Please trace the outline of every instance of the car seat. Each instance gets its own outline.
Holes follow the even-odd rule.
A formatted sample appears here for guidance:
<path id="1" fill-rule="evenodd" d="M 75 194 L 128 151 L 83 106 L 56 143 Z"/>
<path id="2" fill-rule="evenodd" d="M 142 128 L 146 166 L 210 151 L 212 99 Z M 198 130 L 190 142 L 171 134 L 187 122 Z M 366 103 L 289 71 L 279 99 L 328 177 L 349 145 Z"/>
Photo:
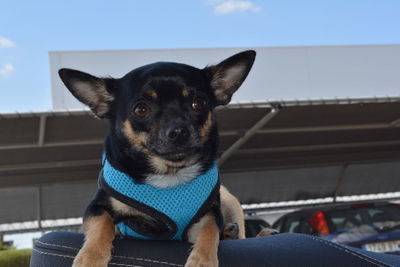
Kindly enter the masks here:
<path id="1" fill-rule="evenodd" d="M 374 253 L 336 244 L 313 236 L 300 234 L 278 234 L 273 236 L 234 240 L 225 240 L 220 243 L 218 254 L 220 267 L 268 266 L 281 266 L 311 267 L 315 266 L 334 267 L 340 266 L 387 267 L 400 266 L 400 256 Z M 113 244 L 112 258 L 108 266 L 184 266 L 191 247 L 190 243 L 175 241 L 150 241 L 116 238 Z M 73 260 L 83 243 L 83 235 L 78 233 L 64 232 L 51 232 L 43 236 L 36 242 L 32 252 L 30 267 L 68 267 L 72 265 Z"/>

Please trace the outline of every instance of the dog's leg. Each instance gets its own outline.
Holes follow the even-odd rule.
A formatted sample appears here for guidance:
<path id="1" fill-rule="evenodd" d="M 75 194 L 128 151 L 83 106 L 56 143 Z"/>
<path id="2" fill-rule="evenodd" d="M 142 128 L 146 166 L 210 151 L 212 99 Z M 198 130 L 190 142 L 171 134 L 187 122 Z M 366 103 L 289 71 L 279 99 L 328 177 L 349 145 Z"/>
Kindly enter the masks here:
<path id="1" fill-rule="evenodd" d="M 85 235 L 85 241 L 83 246 L 75 258 L 74 262 L 72 266 L 75 267 L 106 267 L 111 257 L 111 253 L 112 243 L 115 237 L 115 227 L 110 215 L 104 211 L 101 215 L 95 216 L 90 216 L 85 219 L 83 226 L 84 231 Z"/>
<path id="2" fill-rule="evenodd" d="M 189 229 L 188 234 L 188 241 L 194 244 L 193 248 L 185 265 L 185 267 L 218 267 L 218 258 L 217 254 L 219 242 L 219 237 L 220 233 L 214 216 L 209 213 L 199 220 L 199 222 L 195 224 Z"/>
<path id="3" fill-rule="evenodd" d="M 223 186 L 220 187 L 221 209 L 222 213 L 224 222 L 224 226 L 225 230 L 229 228 L 229 226 L 233 224 L 237 224 L 238 228 L 237 238 L 242 239 L 246 238 L 245 237 L 244 214 L 244 213 L 242 208 L 238 199 L 234 196 Z"/>

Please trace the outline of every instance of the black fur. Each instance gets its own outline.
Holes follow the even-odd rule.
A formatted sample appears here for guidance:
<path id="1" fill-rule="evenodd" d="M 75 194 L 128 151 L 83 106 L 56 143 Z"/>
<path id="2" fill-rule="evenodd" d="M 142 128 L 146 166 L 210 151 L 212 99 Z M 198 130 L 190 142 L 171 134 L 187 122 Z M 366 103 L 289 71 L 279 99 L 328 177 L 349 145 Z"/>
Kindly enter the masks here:
<path id="1" fill-rule="evenodd" d="M 138 68 L 130 72 L 120 79 L 106 78 L 100 78 L 79 71 L 68 69 L 61 69 L 59 73 L 62 80 L 75 97 L 89 106 L 98 117 L 109 119 L 109 130 L 105 140 L 105 151 L 107 158 L 114 167 L 130 175 L 140 182 L 145 182 L 147 176 L 158 172 L 151 163 L 151 158 L 155 156 L 172 163 L 180 162 L 192 158 L 191 164 L 198 163 L 201 167 L 201 171 L 208 170 L 217 156 L 218 140 L 217 126 L 213 112 L 216 106 L 228 103 L 234 93 L 245 79 L 252 66 L 255 56 L 255 51 L 246 51 L 231 57 L 217 65 L 199 69 L 183 64 L 167 62 L 159 62 Z M 87 209 L 84 218 L 101 215 L 104 211 L 109 213 L 115 222 L 123 220 L 135 225 L 140 225 L 145 231 L 157 234 L 163 232 L 165 225 L 155 221 L 149 222 L 138 217 L 125 217 L 113 210 L 108 195 L 103 190 L 99 190 Z M 137 135 L 144 135 L 146 140 L 133 144 L 125 132 L 127 122 Z M 219 200 L 213 206 L 211 211 L 219 222 L 221 220 Z M 212 119 L 205 138 L 201 136 L 201 130 L 206 124 L 210 111 Z M 142 116 L 137 114 L 147 114 Z"/>

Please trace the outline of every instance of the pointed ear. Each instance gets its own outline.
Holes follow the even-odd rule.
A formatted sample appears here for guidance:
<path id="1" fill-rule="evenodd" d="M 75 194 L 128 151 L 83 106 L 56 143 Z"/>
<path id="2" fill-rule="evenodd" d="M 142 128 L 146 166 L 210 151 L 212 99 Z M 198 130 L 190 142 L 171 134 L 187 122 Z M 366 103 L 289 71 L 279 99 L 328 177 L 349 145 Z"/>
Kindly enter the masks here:
<path id="1" fill-rule="evenodd" d="M 216 65 L 207 67 L 203 70 L 209 78 L 211 87 L 214 92 L 218 105 L 225 105 L 229 103 L 231 99 L 233 94 L 240 86 L 243 82 L 247 76 L 254 62 L 256 54 L 255 50 L 249 50 L 237 54 L 227 59 Z"/>
<path id="2" fill-rule="evenodd" d="M 111 103 L 112 103 L 114 99 L 115 87 L 115 79 L 109 78 L 99 78 L 83 72 L 71 69 L 64 69 L 59 69 L 59 75 L 61 79 L 65 85 L 74 96 L 80 101 L 90 107 L 94 114 L 100 118 L 104 118 L 108 116 L 110 112 Z"/>

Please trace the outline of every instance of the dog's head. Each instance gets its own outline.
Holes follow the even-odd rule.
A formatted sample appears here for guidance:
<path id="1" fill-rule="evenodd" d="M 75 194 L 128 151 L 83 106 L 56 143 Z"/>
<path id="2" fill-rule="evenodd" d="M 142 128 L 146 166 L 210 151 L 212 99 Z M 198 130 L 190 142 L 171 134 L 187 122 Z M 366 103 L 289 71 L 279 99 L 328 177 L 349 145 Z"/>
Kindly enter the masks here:
<path id="1" fill-rule="evenodd" d="M 212 161 L 216 155 L 217 131 L 213 111 L 215 107 L 229 103 L 233 94 L 240 86 L 248 74 L 253 64 L 255 57 L 255 51 L 245 51 L 229 58 L 218 64 L 201 69 L 178 63 L 162 62 L 146 65 L 133 70 L 120 79 L 106 78 L 100 78 L 79 71 L 68 69 L 61 69 L 59 73 L 62 80 L 66 86 L 77 99 L 89 106 L 95 115 L 100 118 L 108 118 L 111 122 L 111 129 L 116 138 L 129 146 L 125 150 L 130 150 L 131 154 L 141 155 L 147 158 L 148 163 L 153 169 L 154 173 L 162 174 L 195 164 L 202 160 Z"/>

